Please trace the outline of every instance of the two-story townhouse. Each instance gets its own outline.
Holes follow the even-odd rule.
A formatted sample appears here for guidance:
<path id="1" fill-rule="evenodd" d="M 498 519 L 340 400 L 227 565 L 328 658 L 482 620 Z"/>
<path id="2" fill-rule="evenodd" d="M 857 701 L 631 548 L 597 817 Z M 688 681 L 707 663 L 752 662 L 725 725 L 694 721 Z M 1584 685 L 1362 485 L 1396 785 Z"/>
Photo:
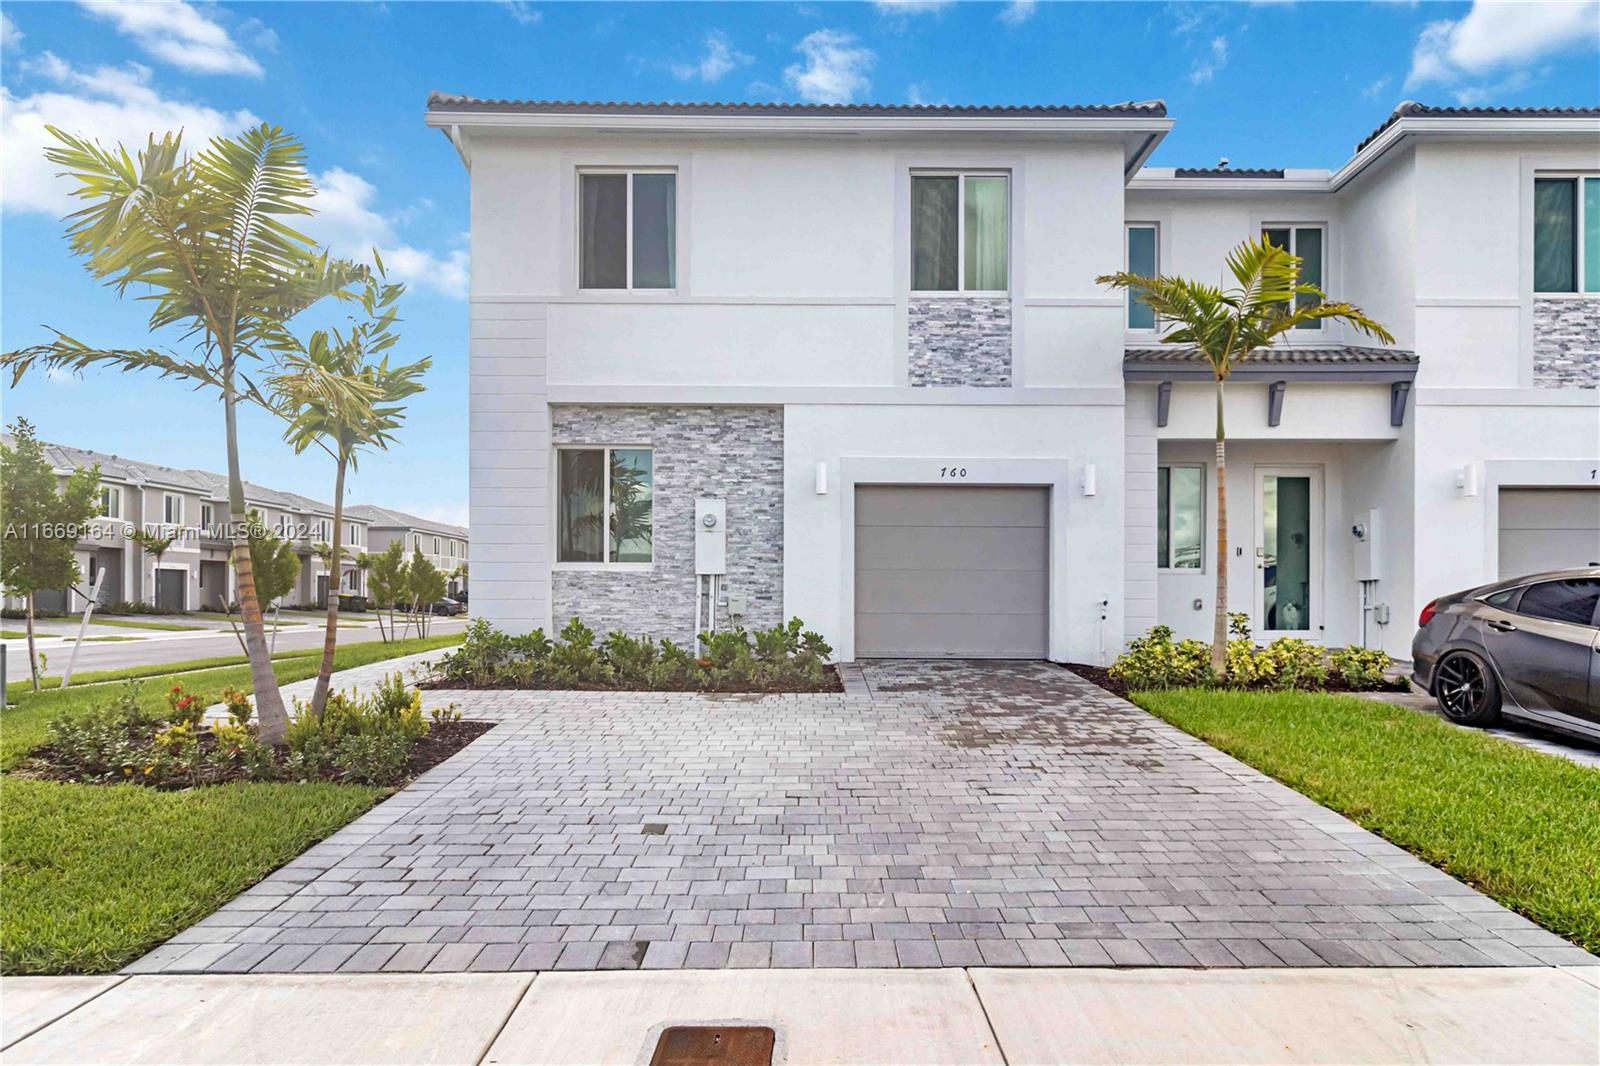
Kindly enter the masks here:
<path id="1" fill-rule="evenodd" d="M 1076 107 L 965 107 L 582 104 L 432 96 L 426 121 L 446 134 L 471 173 L 470 501 L 477 560 L 476 613 L 510 629 L 550 628 L 577 614 L 594 626 L 686 640 L 709 623 L 765 625 L 795 614 L 826 634 L 840 656 L 995 656 L 1097 661 L 1158 620 L 1201 635 L 1214 592 L 1214 399 L 1203 366 L 1160 340 L 1159 324 L 1093 279 L 1123 266 L 1220 278 L 1225 251 L 1261 233 L 1302 255 L 1308 274 L 1389 324 L 1399 343 L 1386 349 L 1334 329 L 1307 331 L 1240 368 L 1229 391 L 1231 608 L 1248 612 L 1257 631 L 1406 650 L 1416 609 L 1432 595 L 1492 578 L 1504 568 L 1585 561 L 1600 541 L 1599 241 L 1600 111 L 1527 112 L 1402 108 L 1336 172 L 1159 170 L 1143 166 L 1171 123 L 1161 102 Z"/>
<path id="2" fill-rule="evenodd" d="M 469 533 L 468 528 L 370 504 L 348 507 L 346 513 L 358 516 L 368 527 L 372 555 L 384 552 L 392 542 L 400 542 L 408 559 L 418 550 L 435 567 L 446 575 L 447 595 L 459 595 L 468 588 L 470 566 L 468 557 Z"/>
<path id="3" fill-rule="evenodd" d="M 78 469 L 98 465 L 101 473 L 100 511 L 74 550 L 83 582 L 79 590 L 64 589 L 37 594 L 36 605 L 44 613 L 82 610 L 85 594 L 100 581 L 100 603 L 141 602 L 172 610 L 220 610 L 237 601 L 236 584 L 231 565 L 226 476 L 210 471 L 176 468 L 58 444 L 45 444 L 45 455 L 62 479 Z M 292 542 L 302 564 L 296 588 L 279 601 L 286 605 L 325 604 L 328 567 L 316 550 L 319 543 L 331 543 L 333 511 L 328 503 L 246 482 L 246 505 L 260 513 L 265 526 Z M 348 548 L 341 588 L 351 593 L 363 590 L 361 573 L 354 560 L 367 541 L 365 520 L 347 515 L 345 541 Z M 137 531 L 172 541 L 158 557 L 130 537 Z"/>

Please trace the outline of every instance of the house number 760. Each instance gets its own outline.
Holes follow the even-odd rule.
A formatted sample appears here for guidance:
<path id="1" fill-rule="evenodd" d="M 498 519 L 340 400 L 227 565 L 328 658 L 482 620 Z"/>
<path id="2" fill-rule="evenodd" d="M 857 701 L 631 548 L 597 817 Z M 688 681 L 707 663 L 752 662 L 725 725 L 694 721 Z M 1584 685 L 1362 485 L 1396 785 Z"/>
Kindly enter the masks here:
<path id="1" fill-rule="evenodd" d="M 968 472 L 965 467 L 941 467 L 940 472 L 941 478 L 963 478 L 967 477 Z"/>

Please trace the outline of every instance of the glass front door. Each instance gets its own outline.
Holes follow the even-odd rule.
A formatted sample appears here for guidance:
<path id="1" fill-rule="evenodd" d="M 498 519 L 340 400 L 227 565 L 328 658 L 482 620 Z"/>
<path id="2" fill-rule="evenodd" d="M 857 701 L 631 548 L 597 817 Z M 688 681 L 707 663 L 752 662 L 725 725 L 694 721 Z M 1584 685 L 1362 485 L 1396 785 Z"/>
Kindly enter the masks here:
<path id="1" fill-rule="evenodd" d="M 1257 470 L 1257 577 L 1255 630 L 1257 635 L 1319 637 L 1321 630 L 1321 473 L 1313 469 L 1272 468 Z"/>

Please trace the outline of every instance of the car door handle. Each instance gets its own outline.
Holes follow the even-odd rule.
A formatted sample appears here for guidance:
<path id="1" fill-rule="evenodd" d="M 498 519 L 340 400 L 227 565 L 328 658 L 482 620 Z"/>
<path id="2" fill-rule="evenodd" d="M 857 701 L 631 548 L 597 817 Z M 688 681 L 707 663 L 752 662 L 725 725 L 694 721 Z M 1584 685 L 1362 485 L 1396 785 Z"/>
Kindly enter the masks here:
<path id="1" fill-rule="evenodd" d="M 1503 621 L 1490 621 L 1485 624 L 1490 628 L 1499 632 L 1508 633 L 1517 631 L 1517 627 L 1511 623 Z"/>

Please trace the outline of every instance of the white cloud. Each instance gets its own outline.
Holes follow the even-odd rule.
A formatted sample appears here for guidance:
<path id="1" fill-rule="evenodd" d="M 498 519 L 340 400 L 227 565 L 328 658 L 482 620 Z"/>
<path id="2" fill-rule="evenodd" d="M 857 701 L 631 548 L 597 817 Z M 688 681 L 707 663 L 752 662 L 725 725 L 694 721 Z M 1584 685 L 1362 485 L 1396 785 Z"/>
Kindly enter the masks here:
<path id="1" fill-rule="evenodd" d="M 468 253 L 457 248 L 442 255 L 404 243 L 397 234 L 397 220 L 410 218 L 415 212 L 415 206 L 387 216 L 376 208 L 377 188 L 359 175 L 336 166 L 315 176 L 319 192 L 313 203 L 318 212 L 299 227 L 338 256 L 367 261 L 376 247 L 391 278 L 416 286 L 427 287 L 454 298 L 464 298 L 468 288 Z"/>
<path id="2" fill-rule="evenodd" d="M 1037 0 L 1011 0 L 1002 9 L 996 17 L 998 21 L 1009 26 L 1017 26 L 1029 20 L 1037 11 Z"/>
<path id="3" fill-rule="evenodd" d="M 880 14 L 899 17 L 903 17 L 938 13 L 952 5 L 952 0 L 874 0 L 874 6 Z"/>
<path id="4" fill-rule="evenodd" d="M 1511 3 L 1477 0 L 1469 12 L 1460 19 L 1435 21 L 1425 26 L 1418 37 L 1405 87 L 1410 88 L 1431 83 L 1449 85 L 1528 64 L 1566 51 L 1591 50 L 1600 45 L 1600 1 Z M 1469 94 L 1482 90 L 1467 89 Z"/>
<path id="5" fill-rule="evenodd" d="M 1374 80 L 1362 89 L 1362 95 L 1368 98 L 1377 98 L 1387 91 L 1392 81 L 1391 77 L 1385 75 Z"/>
<path id="6" fill-rule="evenodd" d="M 523 25 L 535 25 L 541 22 L 543 17 L 543 12 L 531 6 L 526 0 L 496 0 L 497 3 L 507 11 L 516 22 Z"/>
<path id="7" fill-rule="evenodd" d="M 754 57 L 734 49 L 727 35 L 719 30 L 711 30 L 704 37 L 705 51 L 701 58 L 693 63 L 676 64 L 669 66 L 673 75 L 681 80 L 688 81 L 697 79 L 709 83 L 717 82 L 737 68 L 754 63 Z"/>
<path id="8" fill-rule="evenodd" d="M 8 51 L 20 48 L 22 39 L 24 35 L 6 13 L 0 10 L 0 48 Z"/>
<path id="9" fill-rule="evenodd" d="M 6 145 L 0 156 L 0 206 L 7 210 L 34 211 L 60 216 L 75 208 L 71 181 L 56 176 L 56 167 L 44 158 L 44 147 L 57 143 L 44 127 L 48 124 L 104 144 L 127 143 L 130 149 L 140 148 L 147 133 L 183 130 L 187 145 L 199 146 L 216 136 L 233 134 L 261 120 L 246 110 L 226 112 L 197 104 L 165 98 L 150 85 L 151 70 L 138 64 L 79 70 L 47 51 L 25 65 L 28 73 L 54 81 L 59 88 L 20 97 L 0 86 L 0 141 Z"/>
<path id="10" fill-rule="evenodd" d="M 785 71 L 785 82 L 805 101 L 819 103 L 849 103 L 871 87 L 867 74 L 876 61 L 876 54 L 868 48 L 858 46 L 855 37 L 848 33 L 822 28 L 809 34 L 794 47 L 805 57 L 805 62 L 790 65 Z"/>
<path id="11" fill-rule="evenodd" d="M 225 28 L 183 0 L 161 0 L 157 2 L 114 2 L 110 0 L 80 0 L 81 6 L 93 16 L 112 22 L 120 33 L 130 36 L 150 56 L 192 72 L 206 74 L 238 74 L 259 77 L 264 73 L 259 63 L 236 43 Z"/>
<path id="12" fill-rule="evenodd" d="M 1189 76 L 1191 84 L 1200 85 L 1210 83 L 1218 72 L 1226 65 L 1228 58 L 1228 41 L 1224 35 L 1212 38 L 1205 54 L 1194 60 Z"/>

